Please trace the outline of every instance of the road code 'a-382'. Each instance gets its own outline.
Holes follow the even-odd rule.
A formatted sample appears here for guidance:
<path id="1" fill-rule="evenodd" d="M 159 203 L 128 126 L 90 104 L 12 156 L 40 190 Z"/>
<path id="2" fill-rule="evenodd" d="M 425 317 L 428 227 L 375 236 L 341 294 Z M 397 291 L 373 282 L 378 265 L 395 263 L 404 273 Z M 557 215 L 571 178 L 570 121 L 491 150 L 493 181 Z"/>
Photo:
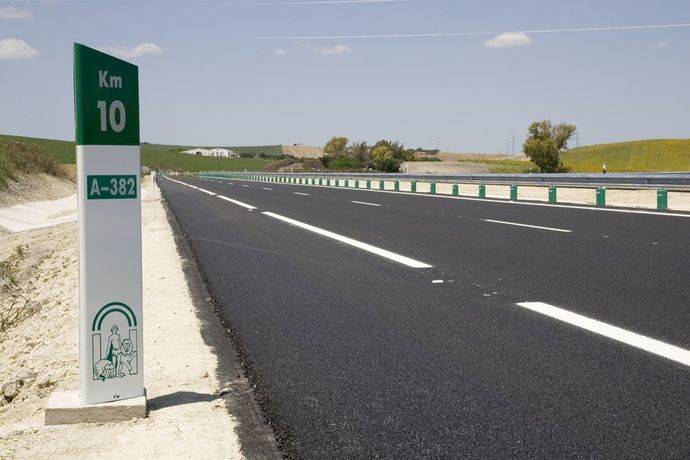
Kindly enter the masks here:
<path id="1" fill-rule="evenodd" d="M 74 44 L 74 67 L 79 223 L 80 337 L 80 391 L 82 404 L 91 404 L 143 396 L 142 276 L 141 269 L 141 221 L 139 187 L 140 167 L 138 79 L 138 68 L 134 65 L 82 45 Z"/>

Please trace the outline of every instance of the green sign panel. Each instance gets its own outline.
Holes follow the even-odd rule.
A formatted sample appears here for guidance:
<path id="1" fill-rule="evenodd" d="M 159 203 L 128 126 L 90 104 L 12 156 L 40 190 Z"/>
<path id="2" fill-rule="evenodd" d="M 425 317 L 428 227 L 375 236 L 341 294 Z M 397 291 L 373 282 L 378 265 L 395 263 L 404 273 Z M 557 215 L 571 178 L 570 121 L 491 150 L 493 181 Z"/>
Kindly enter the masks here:
<path id="1" fill-rule="evenodd" d="M 137 176 L 133 175 L 87 175 L 87 199 L 91 200 L 108 199 L 137 199 Z"/>
<path id="2" fill-rule="evenodd" d="M 139 132 L 138 71 L 137 66 L 113 57 L 80 44 L 75 44 L 74 51 L 76 136 L 76 145 L 140 145 Z"/>

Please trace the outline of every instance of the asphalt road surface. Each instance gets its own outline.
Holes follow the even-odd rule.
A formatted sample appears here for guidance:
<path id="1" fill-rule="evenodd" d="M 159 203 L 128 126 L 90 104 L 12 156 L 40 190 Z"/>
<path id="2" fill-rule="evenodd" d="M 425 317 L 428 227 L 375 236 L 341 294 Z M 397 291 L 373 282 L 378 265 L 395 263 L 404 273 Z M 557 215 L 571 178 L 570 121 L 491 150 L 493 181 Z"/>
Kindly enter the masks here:
<path id="1" fill-rule="evenodd" d="M 236 334 L 263 407 L 285 455 L 299 457 L 679 457 L 690 455 L 690 217 L 594 210 L 220 179 L 160 178 L 161 189 L 189 239 L 219 309 Z"/>

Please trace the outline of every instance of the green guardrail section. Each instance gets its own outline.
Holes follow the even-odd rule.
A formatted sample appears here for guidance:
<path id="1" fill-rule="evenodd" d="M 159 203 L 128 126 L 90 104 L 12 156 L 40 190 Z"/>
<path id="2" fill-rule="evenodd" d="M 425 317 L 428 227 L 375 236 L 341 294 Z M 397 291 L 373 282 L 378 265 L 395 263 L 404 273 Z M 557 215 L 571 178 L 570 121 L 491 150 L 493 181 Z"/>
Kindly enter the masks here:
<path id="1" fill-rule="evenodd" d="M 350 178 L 343 178 L 303 177 L 283 175 L 261 175 L 245 173 L 213 172 L 197 173 L 197 177 L 204 178 L 237 179 L 264 182 L 341 187 L 350 188 Z M 664 188 L 656 189 L 656 210 L 661 211 L 668 211 L 668 190 Z M 606 187 L 599 186 L 595 190 L 595 206 L 600 207 L 606 207 Z M 558 187 L 551 184 L 548 188 L 548 203 L 558 204 Z M 517 183 L 511 183 L 509 193 L 509 201 L 519 201 L 518 191 L 519 187 Z M 429 181 L 429 195 L 439 195 L 437 181 Z M 461 196 L 459 183 L 451 183 L 450 196 Z M 479 183 L 477 197 L 486 199 L 486 184 Z M 410 193 L 418 193 L 418 180 L 410 180 Z M 386 191 L 386 179 L 375 179 L 378 183 L 377 190 Z M 362 189 L 362 181 L 358 179 L 353 179 L 353 188 Z M 400 180 L 393 181 L 393 191 L 400 191 Z M 372 180 L 365 180 L 364 187 L 368 190 L 372 190 Z"/>

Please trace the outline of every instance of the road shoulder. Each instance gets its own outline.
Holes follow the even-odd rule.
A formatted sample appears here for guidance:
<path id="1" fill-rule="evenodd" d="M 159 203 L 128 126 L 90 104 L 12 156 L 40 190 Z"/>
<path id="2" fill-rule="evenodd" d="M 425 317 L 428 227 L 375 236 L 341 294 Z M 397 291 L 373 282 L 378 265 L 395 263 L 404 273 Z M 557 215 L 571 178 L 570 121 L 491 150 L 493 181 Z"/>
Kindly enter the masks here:
<path id="1" fill-rule="evenodd" d="M 162 457 L 229 458 L 274 458 L 278 456 L 269 428 L 264 425 L 230 344 L 223 342 L 222 326 L 215 320 L 198 277 L 190 276 L 197 268 L 180 252 L 179 239 L 161 202 L 145 200 L 142 204 L 143 234 L 145 384 L 149 398 L 149 414 L 147 418 L 121 423 L 86 424 L 63 426 L 44 426 L 43 409 L 50 392 L 78 388 L 78 372 L 76 228 L 74 223 L 0 237 L 3 260 L 17 244 L 27 244 L 26 282 L 37 306 L 36 312 L 8 330 L 0 342 L 0 379 L 4 384 L 14 382 L 16 389 L 10 401 L 2 394 L 3 404 L 0 408 L 0 457 L 26 458 L 40 456 L 82 458 Z"/>

